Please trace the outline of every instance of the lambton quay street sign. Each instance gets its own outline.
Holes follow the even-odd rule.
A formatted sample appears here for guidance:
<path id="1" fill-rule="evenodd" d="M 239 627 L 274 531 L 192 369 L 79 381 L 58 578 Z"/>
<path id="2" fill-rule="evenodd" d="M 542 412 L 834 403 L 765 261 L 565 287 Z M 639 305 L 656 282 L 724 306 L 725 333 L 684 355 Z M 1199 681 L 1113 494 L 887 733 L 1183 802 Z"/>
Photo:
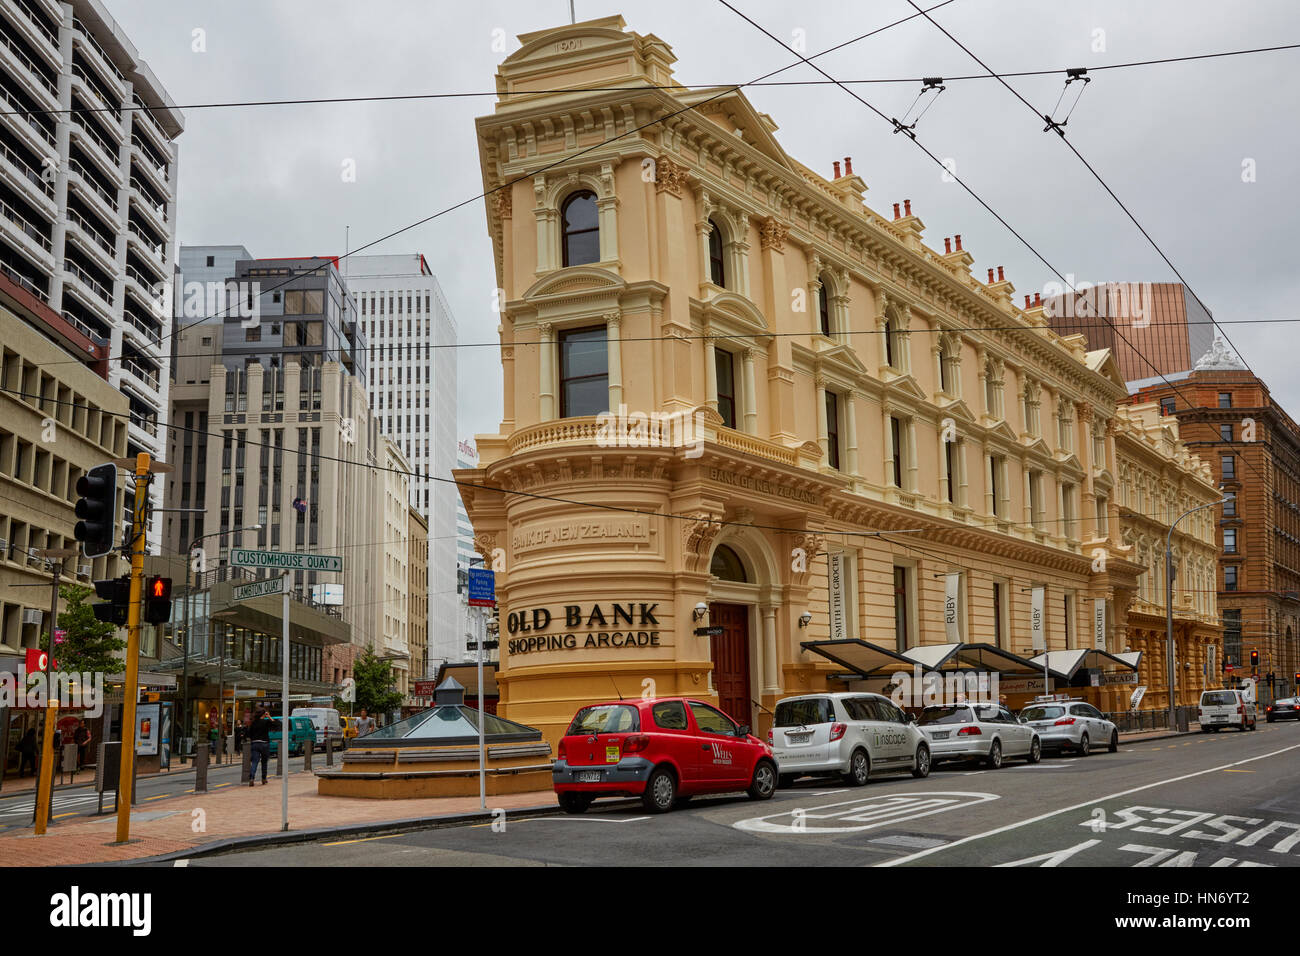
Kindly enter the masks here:
<path id="1" fill-rule="evenodd" d="M 284 593 L 287 576 L 282 574 L 278 576 L 236 586 L 232 590 L 232 601 L 238 602 L 266 595 L 276 595 Z"/>
<path id="2" fill-rule="evenodd" d="M 239 549 L 232 549 L 230 553 L 230 562 L 232 566 L 270 569 L 339 572 L 343 570 L 342 557 L 333 555 Z"/>

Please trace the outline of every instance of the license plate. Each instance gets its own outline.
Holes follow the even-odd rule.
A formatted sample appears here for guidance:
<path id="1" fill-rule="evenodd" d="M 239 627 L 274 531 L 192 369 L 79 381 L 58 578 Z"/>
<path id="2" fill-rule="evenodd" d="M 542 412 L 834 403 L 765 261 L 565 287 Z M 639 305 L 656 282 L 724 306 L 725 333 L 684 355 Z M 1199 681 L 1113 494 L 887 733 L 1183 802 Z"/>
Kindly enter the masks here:
<path id="1" fill-rule="evenodd" d="M 939 740 L 948 738 L 950 734 L 947 730 L 942 732 L 933 732 L 933 739 Z"/>
<path id="2" fill-rule="evenodd" d="M 786 734 L 787 742 L 793 744 L 806 744 L 811 738 L 811 733 L 806 734 Z"/>
<path id="3" fill-rule="evenodd" d="M 603 774 L 599 771 L 587 771 L 577 773 L 577 782 L 584 783 L 597 783 L 601 782 Z"/>

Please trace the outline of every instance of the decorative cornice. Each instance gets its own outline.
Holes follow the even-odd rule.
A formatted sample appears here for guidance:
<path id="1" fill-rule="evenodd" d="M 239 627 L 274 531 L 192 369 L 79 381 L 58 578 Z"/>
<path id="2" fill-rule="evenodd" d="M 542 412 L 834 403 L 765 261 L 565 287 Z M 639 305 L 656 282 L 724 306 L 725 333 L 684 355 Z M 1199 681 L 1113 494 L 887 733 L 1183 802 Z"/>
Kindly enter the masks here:
<path id="1" fill-rule="evenodd" d="M 760 237 L 760 246 L 763 251 L 773 250 L 781 253 L 784 249 L 784 243 L 790 228 L 784 223 L 774 217 L 770 216 L 762 219 L 759 227 Z"/>
<path id="2" fill-rule="evenodd" d="M 681 190 L 689 184 L 689 172 L 686 166 L 675 161 L 669 155 L 661 155 L 654 160 L 655 165 L 654 170 L 657 193 L 668 192 L 676 197 L 681 197 Z"/>

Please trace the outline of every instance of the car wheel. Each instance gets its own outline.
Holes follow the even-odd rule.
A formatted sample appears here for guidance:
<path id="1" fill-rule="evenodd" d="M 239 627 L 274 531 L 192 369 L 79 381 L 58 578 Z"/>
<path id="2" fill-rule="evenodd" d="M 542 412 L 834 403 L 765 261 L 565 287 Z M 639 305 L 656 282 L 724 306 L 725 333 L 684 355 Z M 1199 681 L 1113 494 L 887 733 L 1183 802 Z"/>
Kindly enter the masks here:
<path id="1" fill-rule="evenodd" d="M 932 767 L 930 752 L 927 746 L 921 745 L 917 750 L 912 771 L 912 775 L 917 778 L 924 778 L 928 777 Z"/>
<path id="2" fill-rule="evenodd" d="M 1036 736 L 1032 741 L 1027 760 L 1028 763 L 1033 764 L 1039 763 L 1041 759 L 1041 742 Z"/>
<path id="3" fill-rule="evenodd" d="M 762 760 L 756 766 L 750 786 L 747 791 L 748 795 L 751 799 L 760 800 L 770 799 L 776 791 L 777 785 L 777 773 L 771 763 L 766 760 Z"/>
<path id="4" fill-rule="evenodd" d="M 790 774 L 781 774 L 779 777 L 779 789 L 789 789 L 797 779 L 796 775 Z"/>
<path id="5" fill-rule="evenodd" d="M 1088 756 L 1090 752 L 1090 741 L 1089 734 L 1085 731 L 1081 736 L 1078 748 L 1078 752 L 1079 756 L 1084 757 Z"/>
<path id="6" fill-rule="evenodd" d="M 986 759 L 986 766 L 990 769 L 997 769 L 1001 767 L 1002 763 L 1002 747 L 1000 741 L 995 739 L 991 745 L 990 751 Z"/>
<path id="7" fill-rule="evenodd" d="M 673 806 L 676 799 L 677 783 L 672 771 L 665 767 L 661 767 L 652 772 L 647 782 L 642 798 L 643 806 L 649 811 L 655 813 L 663 813 L 669 811 Z"/>
<path id="8" fill-rule="evenodd" d="M 558 795 L 559 803 L 564 812 L 571 814 L 582 814 L 589 808 L 594 798 L 591 794 L 572 792 L 566 792 Z"/>
<path id="9" fill-rule="evenodd" d="M 1118 731 L 1113 729 L 1108 748 L 1109 753 L 1117 753 L 1119 744 L 1118 741 Z"/>
<path id="10" fill-rule="evenodd" d="M 1252 721 L 1251 721 L 1249 729 L 1253 732 L 1253 731 L 1257 730 L 1257 719 Z"/>
<path id="11" fill-rule="evenodd" d="M 843 775 L 843 781 L 853 786 L 863 786 L 868 782 L 870 775 L 870 762 L 868 754 L 863 749 L 855 749 L 851 757 L 849 771 Z"/>

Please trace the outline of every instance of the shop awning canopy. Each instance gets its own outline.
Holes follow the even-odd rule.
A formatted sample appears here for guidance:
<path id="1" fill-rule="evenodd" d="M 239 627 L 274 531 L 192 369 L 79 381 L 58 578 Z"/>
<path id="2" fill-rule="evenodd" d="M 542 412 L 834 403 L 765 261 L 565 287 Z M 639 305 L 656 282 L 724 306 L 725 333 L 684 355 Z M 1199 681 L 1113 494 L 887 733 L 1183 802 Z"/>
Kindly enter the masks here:
<path id="1" fill-rule="evenodd" d="M 1134 670 L 1138 670 L 1143 653 L 1142 651 L 1127 651 L 1114 656 L 1129 666 Z"/>
<path id="2" fill-rule="evenodd" d="M 820 655 L 864 677 L 879 673 L 883 671 L 904 669 L 910 672 L 914 662 L 894 651 L 859 639 L 813 641 L 801 642 L 804 649 Z"/>
<path id="3" fill-rule="evenodd" d="M 1118 669 L 1137 670 L 1136 660 L 1131 663 L 1121 657 L 1096 648 L 1076 648 L 1072 649 L 1051 651 L 1037 655 L 1029 661 L 1041 671 L 1045 658 L 1048 669 L 1067 680 L 1071 680 L 1081 668 L 1087 669 L 1114 670 Z M 1139 658 L 1141 652 L 1134 652 Z"/>
<path id="4" fill-rule="evenodd" d="M 1042 674 L 1042 662 L 1036 666 L 1029 660 L 991 644 L 983 643 L 951 643 L 939 645 L 919 645 L 903 651 L 903 656 L 926 670 L 945 671 L 975 670 L 1011 674 Z"/>

